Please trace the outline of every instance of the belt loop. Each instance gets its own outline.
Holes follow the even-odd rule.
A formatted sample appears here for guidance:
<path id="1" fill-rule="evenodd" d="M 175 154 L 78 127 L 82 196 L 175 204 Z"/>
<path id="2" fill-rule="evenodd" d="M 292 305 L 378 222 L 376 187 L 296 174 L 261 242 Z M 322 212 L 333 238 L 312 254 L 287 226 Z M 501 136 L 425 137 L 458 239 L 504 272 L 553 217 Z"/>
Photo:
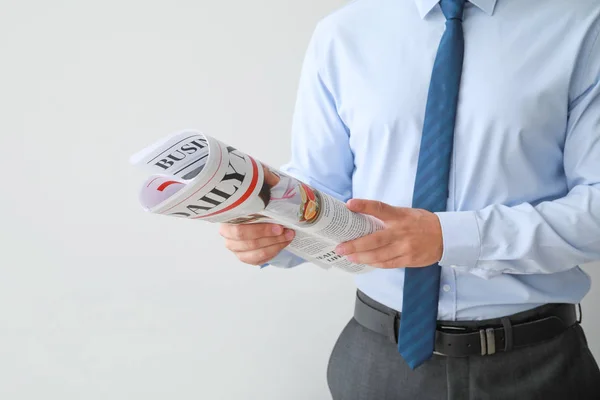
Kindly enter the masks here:
<path id="1" fill-rule="evenodd" d="M 396 328 L 396 322 L 397 314 L 396 312 L 392 312 L 392 313 L 388 315 L 388 337 L 391 342 L 395 344 L 399 343 L 398 342 L 398 328 Z"/>
<path id="2" fill-rule="evenodd" d="M 506 352 L 512 350 L 513 346 L 513 334 L 512 325 L 510 319 L 506 317 L 505 317 L 501 319 L 501 320 L 504 330 L 505 346 L 504 351 Z"/>

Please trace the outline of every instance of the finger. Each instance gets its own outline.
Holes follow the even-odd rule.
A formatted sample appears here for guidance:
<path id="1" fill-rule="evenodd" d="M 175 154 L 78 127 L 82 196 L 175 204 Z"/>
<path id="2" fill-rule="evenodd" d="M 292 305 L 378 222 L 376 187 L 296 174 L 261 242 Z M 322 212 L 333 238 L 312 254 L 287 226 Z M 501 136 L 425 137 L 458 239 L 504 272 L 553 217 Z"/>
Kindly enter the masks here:
<path id="1" fill-rule="evenodd" d="M 271 237 L 267 237 L 251 240 L 247 240 L 241 241 L 226 239 L 225 244 L 226 248 L 232 251 L 237 252 L 242 252 L 261 249 L 276 244 L 287 242 L 289 242 L 294 238 L 295 234 L 293 230 L 286 229 L 285 233 L 282 235 Z"/>
<path id="2" fill-rule="evenodd" d="M 357 239 L 340 244 L 336 247 L 335 252 L 340 255 L 350 255 L 359 252 L 367 251 L 379 248 L 389 244 L 393 241 L 392 233 L 388 230 L 383 230 Z"/>
<path id="3" fill-rule="evenodd" d="M 347 257 L 349 261 L 359 264 L 364 264 L 371 265 L 383 263 L 387 261 L 401 256 L 397 246 L 393 245 L 386 245 L 386 246 L 372 250 L 353 254 Z"/>
<path id="4" fill-rule="evenodd" d="M 269 168 L 263 165 L 264 175 L 264 180 L 267 184 L 271 188 L 275 186 L 279 183 L 280 179 L 277 175 L 272 172 Z"/>
<path id="5" fill-rule="evenodd" d="M 408 258 L 404 256 L 400 256 L 400 257 L 393 258 L 389 260 L 371 265 L 372 266 L 376 268 L 383 269 L 409 268 L 413 268 L 407 264 L 408 260 Z"/>
<path id="6" fill-rule="evenodd" d="M 365 214 L 371 215 L 381 220 L 389 219 L 394 217 L 396 213 L 396 208 L 385 203 L 379 201 L 356 199 L 352 199 L 347 202 L 347 207 L 352 211 Z"/>
<path id="7" fill-rule="evenodd" d="M 252 240 L 261 238 L 278 236 L 283 234 L 284 228 L 280 225 L 262 223 L 258 224 L 222 224 L 220 227 L 219 232 L 224 238 L 232 240 Z"/>
<path id="8" fill-rule="evenodd" d="M 254 265 L 261 265 L 266 263 L 275 257 L 282 250 L 289 245 L 290 242 L 285 242 L 272 245 L 261 249 L 243 252 L 237 252 L 235 253 L 239 260 L 247 264 Z"/>
<path id="9" fill-rule="evenodd" d="M 402 256 L 380 263 L 371 266 L 378 268 L 386 269 L 397 268 L 425 268 L 430 266 L 433 264 L 419 262 L 407 256 Z"/>

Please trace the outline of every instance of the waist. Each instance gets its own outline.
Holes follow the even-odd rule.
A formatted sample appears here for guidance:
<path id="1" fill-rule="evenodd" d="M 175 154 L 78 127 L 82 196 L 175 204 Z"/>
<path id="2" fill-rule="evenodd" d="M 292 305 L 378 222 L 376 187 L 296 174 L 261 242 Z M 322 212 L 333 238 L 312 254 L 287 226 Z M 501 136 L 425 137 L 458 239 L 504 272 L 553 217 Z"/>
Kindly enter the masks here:
<path id="1" fill-rule="evenodd" d="M 491 355 L 544 342 L 557 336 L 580 321 L 577 314 L 575 304 L 547 304 L 523 312 L 498 318 L 476 321 L 438 321 L 435 339 L 435 354 L 444 356 L 459 357 L 478 355 Z M 397 343 L 399 325 L 402 320 L 402 314 L 383 305 L 357 290 L 354 318 L 359 324 L 370 330 L 388 337 L 392 342 Z"/>
<path id="2" fill-rule="evenodd" d="M 572 304 L 558 303 L 551 303 L 538 306 L 518 313 L 510 314 L 494 318 L 475 320 L 453 321 L 440 319 L 438 322 L 438 328 L 459 328 L 462 330 L 478 330 L 483 327 L 499 326 L 503 326 L 503 319 L 509 317 L 512 324 L 519 324 L 533 321 L 547 317 L 551 315 L 560 314 L 564 312 L 569 315 L 575 312 L 576 306 Z M 357 292 L 357 300 L 369 307 L 379 311 L 388 315 L 395 315 L 401 319 L 401 313 L 378 302 L 359 290 Z M 569 317 L 568 320 L 573 319 Z"/>

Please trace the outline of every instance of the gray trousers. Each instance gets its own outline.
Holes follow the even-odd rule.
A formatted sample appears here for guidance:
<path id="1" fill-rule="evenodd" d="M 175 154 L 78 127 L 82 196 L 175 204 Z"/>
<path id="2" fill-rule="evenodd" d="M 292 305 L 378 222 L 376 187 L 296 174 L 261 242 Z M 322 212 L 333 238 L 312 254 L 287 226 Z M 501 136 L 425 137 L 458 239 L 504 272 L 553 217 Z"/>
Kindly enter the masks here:
<path id="1" fill-rule="evenodd" d="M 434 355 L 432 359 L 413 371 L 407 365 L 399 354 L 396 345 L 386 336 L 374 332 L 365 328 L 352 319 L 343 330 L 332 352 L 327 373 L 328 384 L 334 400 L 489 400 L 555 400 L 600 400 L 600 371 L 588 347 L 584 332 L 578 323 L 559 336 L 547 342 L 490 356 L 477 356 L 456 358 Z"/>

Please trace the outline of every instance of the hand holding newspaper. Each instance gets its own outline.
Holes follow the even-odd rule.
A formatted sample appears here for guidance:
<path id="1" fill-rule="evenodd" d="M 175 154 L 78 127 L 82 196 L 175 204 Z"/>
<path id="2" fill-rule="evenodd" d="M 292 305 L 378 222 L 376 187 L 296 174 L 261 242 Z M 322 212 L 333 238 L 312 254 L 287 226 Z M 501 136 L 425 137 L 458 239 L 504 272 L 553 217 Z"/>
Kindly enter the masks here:
<path id="1" fill-rule="evenodd" d="M 167 137 L 132 156 L 131 163 L 149 170 L 153 175 L 146 180 L 140 192 L 140 201 L 146 210 L 153 213 L 182 218 L 201 220 L 214 223 L 276 223 L 296 231 L 296 236 L 286 250 L 308 261 L 324 268 L 335 267 L 351 273 L 361 273 L 373 269 L 366 265 L 352 263 L 344 257 L 335 253 L 334 249 L 339 244 L 383 229 L 383 223 L 370 216 L 354 213 L 348 210 L 344 203 L 258 161 L 244 153 L 213 138 L 196 131 L 186 130 Z"/>

